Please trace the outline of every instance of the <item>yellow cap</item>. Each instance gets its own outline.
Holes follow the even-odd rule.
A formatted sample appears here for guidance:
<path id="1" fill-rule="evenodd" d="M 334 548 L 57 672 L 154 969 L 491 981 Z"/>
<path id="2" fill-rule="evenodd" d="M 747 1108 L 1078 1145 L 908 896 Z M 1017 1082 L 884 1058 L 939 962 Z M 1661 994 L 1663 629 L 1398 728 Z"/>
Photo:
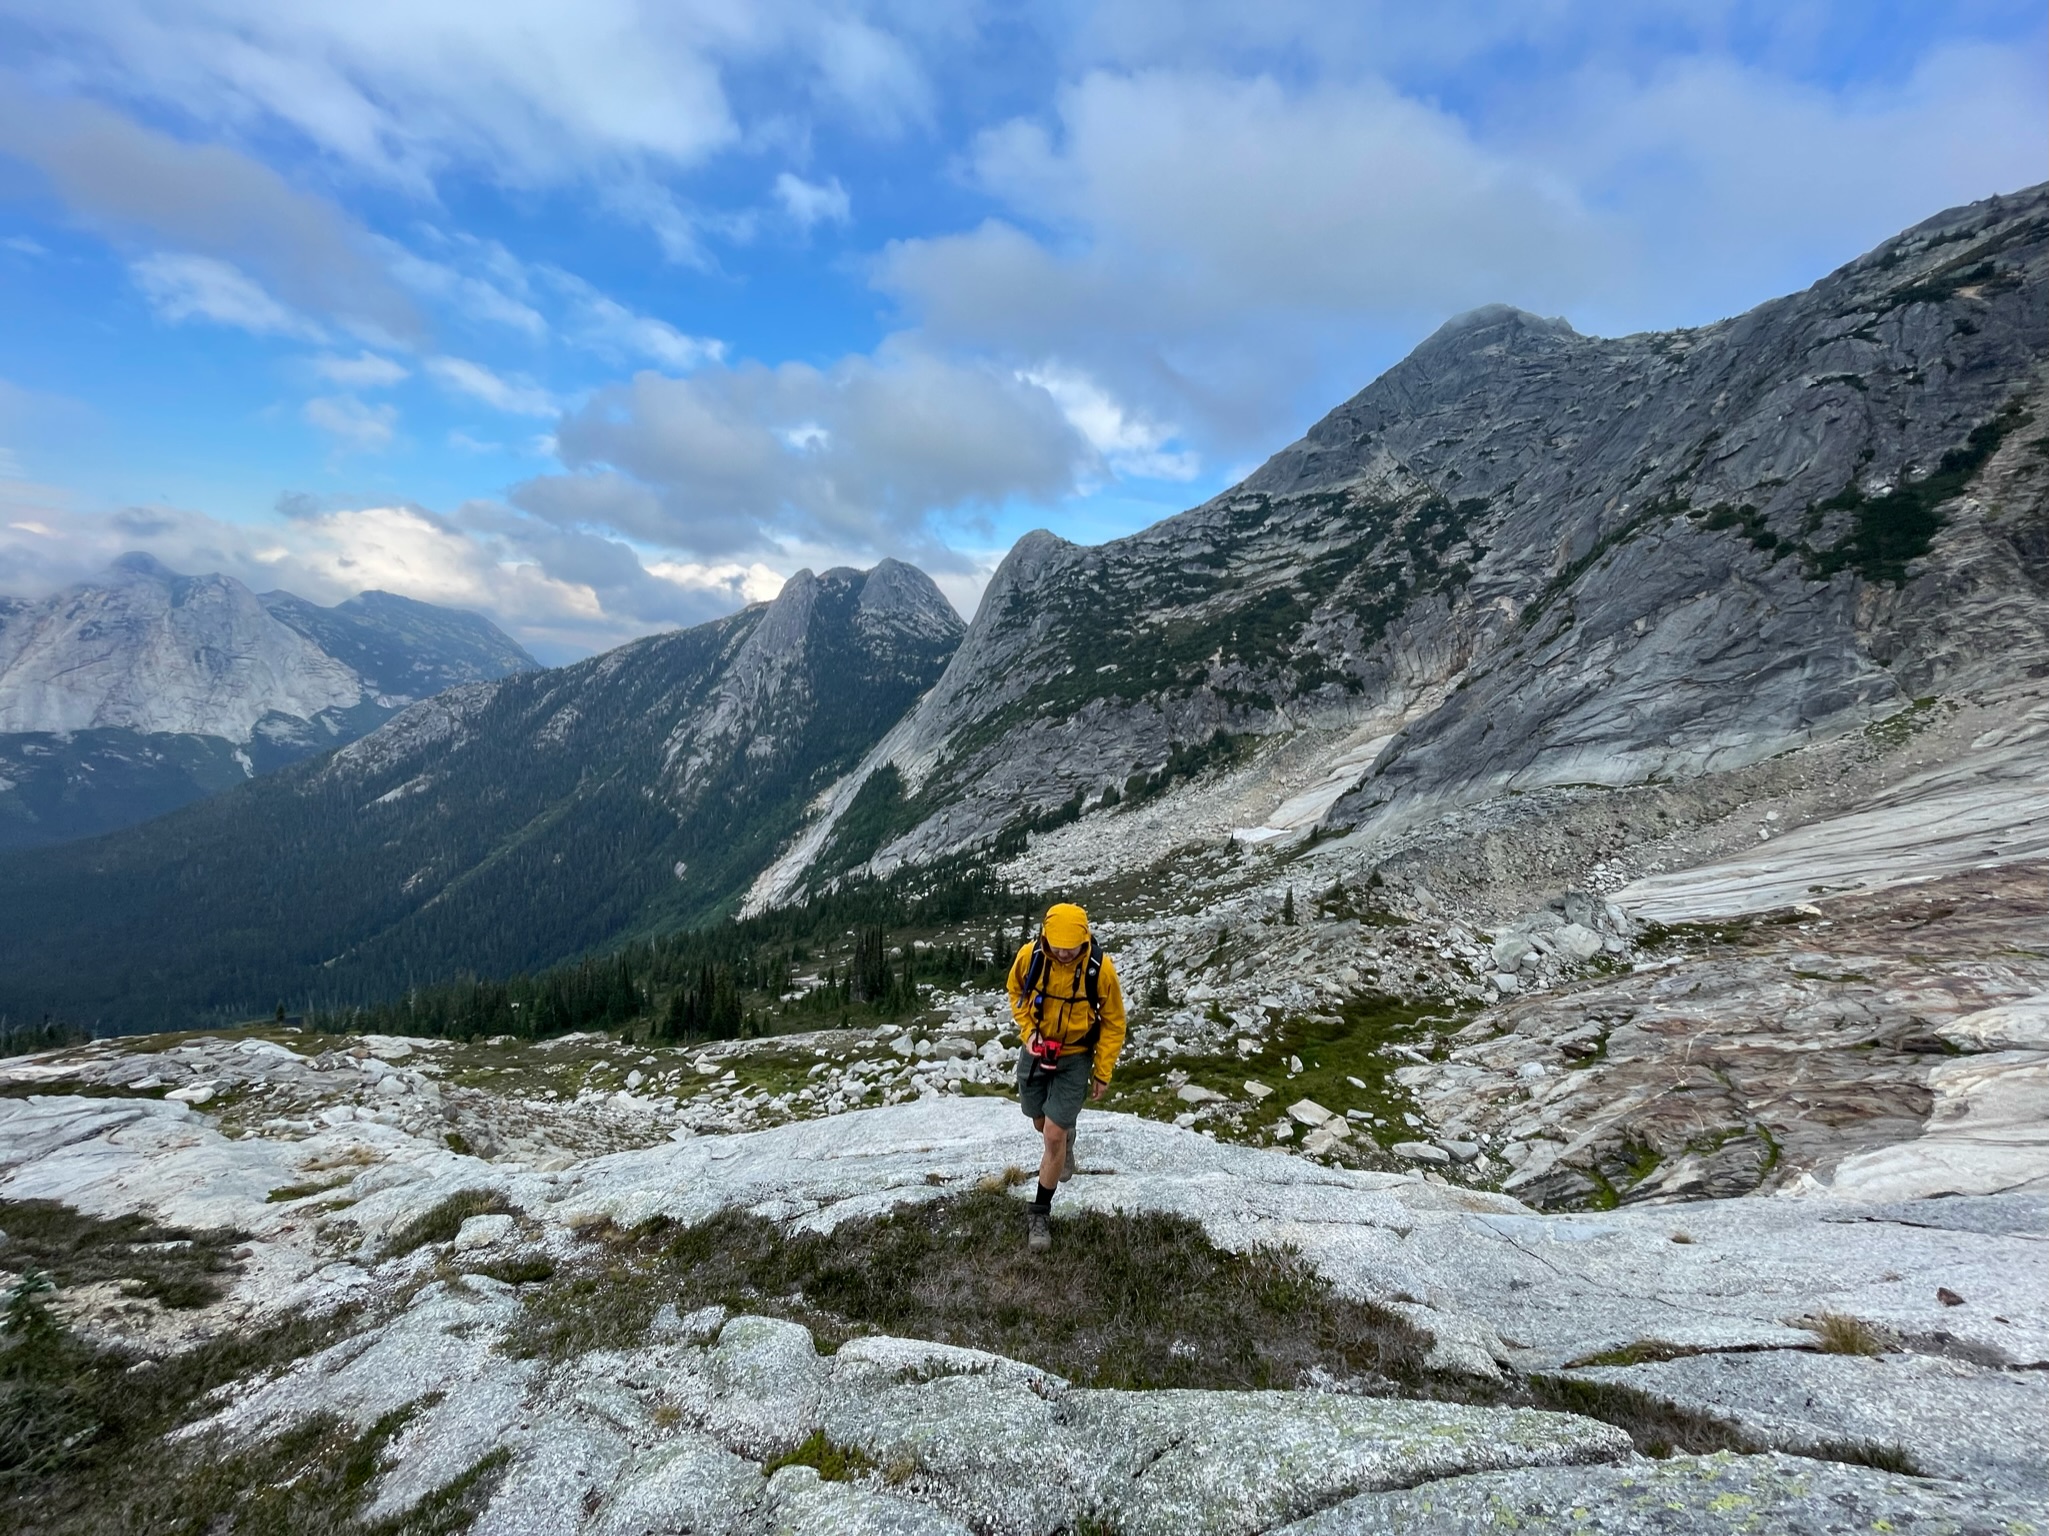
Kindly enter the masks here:
<path id="1" fill-rule="evenodd" d="M 1069 903 L 1059 903 L 1048 909 L 1043 931 L 1048 945 L 1057 949 L 1079 948 L 1088 942 L 1089 930 L 1087 914 L 1080 906 Z"/>

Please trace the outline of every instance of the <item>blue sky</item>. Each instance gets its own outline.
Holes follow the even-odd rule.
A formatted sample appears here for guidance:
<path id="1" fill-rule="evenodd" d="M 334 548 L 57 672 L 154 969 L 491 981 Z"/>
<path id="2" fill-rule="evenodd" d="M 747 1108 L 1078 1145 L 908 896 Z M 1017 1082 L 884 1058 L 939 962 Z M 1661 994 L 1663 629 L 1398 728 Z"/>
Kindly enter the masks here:
<path id="1" fill-rule="evenodd" d="M 965 612 L 1015 536 L 1036 525 L 1088 543 L 1130 531 L 1219 491 L 1462 309 L 1507 300 L 1605 334 L 1706 322 L 1795 288 L 1940 208 L 2042 180 L 2049 132 L 2048 36 L 2040 3 L 1354 2 L 846 5 L 823 0 L 355 0 L 343 7 L 256 0 L 0 0 L 0 591 L 47 591 L 131 548 L 330 602 L 370 585 L 487 611 L 546 659 L 560 660 L 769 595 L 792 569 L 897 556 L 925 565 Z"/>

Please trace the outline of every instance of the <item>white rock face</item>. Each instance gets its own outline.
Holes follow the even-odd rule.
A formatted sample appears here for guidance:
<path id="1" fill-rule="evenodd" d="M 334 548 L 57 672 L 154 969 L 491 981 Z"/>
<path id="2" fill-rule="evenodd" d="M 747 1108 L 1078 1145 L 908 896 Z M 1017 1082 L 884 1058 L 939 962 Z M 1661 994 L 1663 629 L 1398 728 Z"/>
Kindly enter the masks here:
<path id="1" fill-rule="evenodd" d="M 1603 1520 L 1636 1497 L 1615 1475 L 1640 1467 L 1617 1429 L 1570 1415 L 1317 1392 L 1084 1391 L 1022 1361 L 913 1339 L 863 1338 L 821 1357 L 807 1331 L 784 1319 L 664 1310 L 640 1346 L 544 1364 L 501 1347 L 522 1308 L 516 1288 L 480 1274 L 435 1281 L 436 1252 L 380 1262 L 384 1238 L 458 1191 L 491 1191 L 521 1215 L 472 1218 L 455 1246 L 502 1242 L 516 1224 L 559 1263 L 574 1263 L 591 1220 L 695 1222 L 736 1207 L 812 1230 L 961 1191 L 1018 1160 L 1034 1139 L 1013 1104 L 945 1098 L 593 1158 L 552 1173 L 482 1161 L 361 1119 L 291 1141 L 226 1137 L 184 1103 L 53 1096 L 0 1101 L 0 1195 L 249 1232 L 248 1259 L 223 1307 L 249 1318 L 369 1303 L 364 1330 L 229 1400 L 207 1427 L 240 1438 L 276 1435 L 324 1411 L 362 1428 L 408 1404 L 425 1404 L 381 1464 L 369 1514 L 393 1518 L 501 1449 L 511 1457 L 474 1529 L 488 1532 L 825 1531 L 1053 1533 L 1090 1511 L 1128 1532 L 1258 1533 L 1432 1528 L 1374 1523 L 1393 1490 L 1442 1487 L 1453 1508 L 1470 1482 L 1542 1510 L 1563 1468 Z M 2029 1438 L 2048 1404 L 2049 1286 L 2039 1239 L 2043 1200 L 2016 1196 L 1879 1204 L 1838 1199 L 1721 1201 L 1548 1217 L 1503 1196 L 1216 1143 L 1151 1121 L 1091 1110 L 1088 1174 L 1060 1194 L 1055 1220 L 1072 1211 L 1170 1211 L 1197 1219 L 1220 1247 L 1291 1246 L 1341 1290 L 1392 1309 L 1426 1336 L 1429 1369 L 1480 1377 L 1568 1369 L 1580 1358 L 1648 1339 L 1700 1353 L 1661 1365 L 1588 1368 L 1594 1377 L 1720 1413 L 1770 1446 L 1910 1436 L 1936 1481 L 1806 1463 L 1862 1524 L 1788 1526 L 1830 1532 L 1939 1516 L 2023 1507 L 2049 1490 Z M 1724 1492 L 1747 1486 L 1770 1508 L 1807 1497 L 1771 1460 L 1702 1463 L 1690 1482 L 1652 1473 L 1664 1525 L 1526 1523 L 1533 1530 L 1706 1530 Z M 1842 1312 L 1911 1344 L 1908 1352 L 1862 1361 L 1813 1356 L 1809 1321 Z M 885 1469 L 850 1485 L 762 1464 L 817 1431 Z M 321 1166 L 349 1171 L 328 1218 L 267 1195 Z M 1018 1446 L 1080 1442 L 1090 1453 L 1044 1463 Z"/>
<path id="2" fill-rule="evenodd" d="M 116 726 L 146 732 L 189 732 L 247 742 L 259 721 L 273 712 L 310 720 L 324 711 L 352 707 L 364 698 L 358 674 L 272 615 L 250 589 L 228 576 L 179 577 L 146 556 L 126 556 L 99 580 L 66 590 L 13 616 L 0 631 L 0 733 L 61 732 Z"/>

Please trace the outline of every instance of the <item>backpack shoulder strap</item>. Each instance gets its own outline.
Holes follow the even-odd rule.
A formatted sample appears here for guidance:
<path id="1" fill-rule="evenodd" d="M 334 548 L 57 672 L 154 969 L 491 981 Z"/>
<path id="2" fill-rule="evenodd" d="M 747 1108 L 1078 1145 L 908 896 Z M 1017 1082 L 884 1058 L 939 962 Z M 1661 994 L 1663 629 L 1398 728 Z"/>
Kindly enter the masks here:
<path id="1" fill-rule="evenodd" d="M 1099 941 L 1091 936 L 1083 965 L 1085 992 L 1090 1007 L 1091 1029 L 1082 1044 L 1092 1050 L 1100 1036 L 1103 1023 L 1100 977 L 1104 959 L 1104 952 Z"/>
<path id="2" fill-rule="evenodd" d="M 1044 1000 L 1043 983 L 1050 970 L 1050 960 L 1044 938 L 1043 934 L 1033 937 L 1031 953 L 1021 991 L 1031 1002 L 1035 1016 L 1043 1017 Z"/>

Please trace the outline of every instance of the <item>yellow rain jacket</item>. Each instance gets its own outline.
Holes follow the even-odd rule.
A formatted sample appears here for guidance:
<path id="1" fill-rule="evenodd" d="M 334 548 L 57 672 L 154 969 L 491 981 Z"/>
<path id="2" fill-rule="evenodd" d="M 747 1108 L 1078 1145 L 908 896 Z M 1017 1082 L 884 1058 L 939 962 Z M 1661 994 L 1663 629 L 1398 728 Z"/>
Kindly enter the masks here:
<path id="1" fill-rule="evenodd" d="M 1036 1026 L 1046 1038 L 1059 1040 L 1063 1045 L 1077 1044 L 1087 1037 L 1092 1025 L 1085 978 L 1086 949 L 1073 963 L 1064 965 L 1049 954 L 1047 975 L 1042 980 L 1045 997 L 1043 1016 L 1035 1019 L 1032 999 L 1022 991 L 1031 963 L 1032 943 L 1022 946 L 1009 972 L 1007 987 L 1011 1008 L 1024 1042 Z M 1126 1038 L 1126 1011 L 1113 960 L 1104 955 L 1098 982 L 1103 1022 L 1093 1054 L 1093 1076 L 1107 1085 Z"/>

